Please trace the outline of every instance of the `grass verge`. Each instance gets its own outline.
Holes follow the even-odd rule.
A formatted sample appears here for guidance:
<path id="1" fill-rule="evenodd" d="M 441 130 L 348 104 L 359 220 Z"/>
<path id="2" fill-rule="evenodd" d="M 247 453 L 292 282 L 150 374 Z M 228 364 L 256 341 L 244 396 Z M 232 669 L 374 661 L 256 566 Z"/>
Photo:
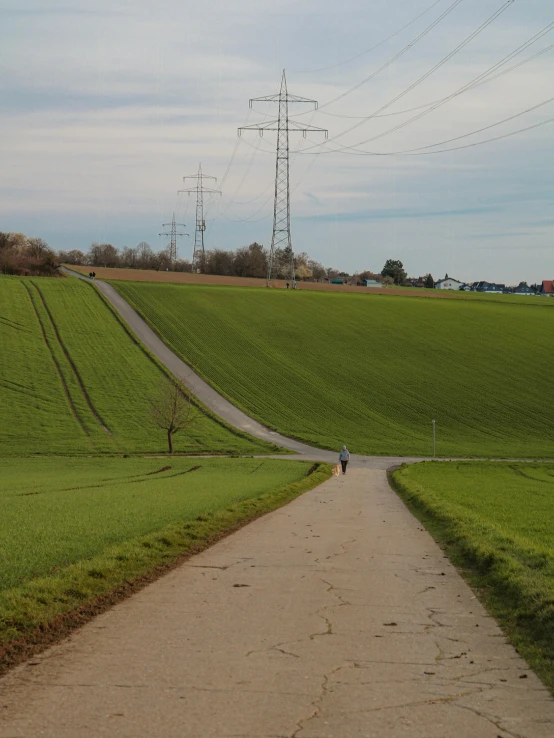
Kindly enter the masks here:
<path id="1" fill-rule="evenodd" d="M 475 592 L 488 611 L 502 627 L 511 643 L 554 694 L 554 549 L 552 545 L 554 508 L 554 466 L 550 464 L 532 464 L 471 462 L 449 463 L 424 462 L 416 465 L 405 465 L 388 473 L 389 483 L 411 511 L 433 536 Z"/>
<path id="2" fill-rule="evenodd" d="M 72 564 L 49 576 L 35 579 L 18 587 L 0 593 L 0 674 L 65 637 L 70 632 L 174 568 L 191 556 L 198 553 L 257 518 L 284 505 L 328 479 L 331 473 L 330 464 L 314 463 L 303 478 L 259 495 L 218 510 L 199 515 L 195 519 L 172 523 L 155 532 L 120 543 L 107 549 L 99 556 Z"/>

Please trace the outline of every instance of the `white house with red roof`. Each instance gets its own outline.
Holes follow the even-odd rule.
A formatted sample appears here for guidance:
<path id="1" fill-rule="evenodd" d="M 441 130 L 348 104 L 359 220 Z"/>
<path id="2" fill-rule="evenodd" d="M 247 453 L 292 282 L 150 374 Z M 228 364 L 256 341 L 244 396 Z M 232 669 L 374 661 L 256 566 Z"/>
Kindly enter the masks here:
<path id="1" fill-rule="evenodd" d="M 544 295 L 548 295 L 554 297 L 554 280 L 544 280 L 538 292 L 538 294 Z"/>

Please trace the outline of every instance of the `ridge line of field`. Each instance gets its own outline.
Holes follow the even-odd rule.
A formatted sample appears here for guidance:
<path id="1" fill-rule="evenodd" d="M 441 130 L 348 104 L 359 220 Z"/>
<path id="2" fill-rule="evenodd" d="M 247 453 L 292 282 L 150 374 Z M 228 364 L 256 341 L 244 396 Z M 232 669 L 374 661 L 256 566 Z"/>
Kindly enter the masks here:
<path id="1" fill-rule="evenodd" d="M 103 282 L 90 283 L 85 276 L 76 272 L 69 275 L 82 280 L 92 288 L 103 304 L 107 306 L 118 322 L 130 338 L 141 350 L 144 354 L 160 371 L 167 378 L 173 380 L 174 376 L 167 366 L 137 337 L 133 330 L 116 308 L 98 286 Z M 223 428 L 239 438 L 248 439 L 254 438 L 261 443 L 273 446 L 272 452 L 287 455 L 291 451 L 272 442 L 248 432 L 228 422 L 197 397 L 193 389 L 189 388 L 193 394 L 193 403 L 206 415 Z M 164 344 L 168 348 L 174 353 L 177 358 L 181 358 L 177 352 L 152 328 L 130 301 L 126 300 L 112 285 L 108 284 L 137 314 Z M 186 365 L 202 379 L 195 366 Z M 73 271 L 63 267 L 68 273 Z M 220 393 L 223 398 L 227 399 L 224 394 Z"/>
<path id="2" fill-rule="evenodd" d="M 35 282 L 31 282 L 39 296 L 51 322 L 54 333 L 62 351 L 71 368 L 80 388 L 84 398 L 93 416 L 106 433 L 113 437 L 113 434 L 94 406 L 83 382 L 79 372 L 64 343 L 60 335 L 54 318 L 47 304 L 43 294 Z"/>
<path id="3" fill-rule="evenodd" d="M 51 357 L 57 372 L 65 395 L 68 401 L 72 414 L 83 432 L 90 438 L 90 434 L 79 414 L 64 377 L 59 363 L 53 351 L 46 333 L 45 327 L 35 304 L 29 287 L 23 282 L 22 283 L 27 292 L 43 337 L 46 346 Z"/>

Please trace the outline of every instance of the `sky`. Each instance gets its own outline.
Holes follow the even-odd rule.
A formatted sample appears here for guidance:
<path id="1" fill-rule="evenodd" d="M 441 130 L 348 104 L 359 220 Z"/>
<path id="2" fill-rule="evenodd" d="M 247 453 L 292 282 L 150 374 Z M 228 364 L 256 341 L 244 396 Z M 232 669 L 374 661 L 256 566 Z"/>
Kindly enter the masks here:
<path id="1" fill-rule="evenodd" d="M 130 247 L 145 239 L 156 250 L 166 247 L 167 238 L 159 235 L 174 214 L 190 237 L 179 238 L 179 255 L 191 259 L 195 224 L 195 197 L 177 191 L 196 184 L 182 177 L 202 172 L 218 179 L 205 182 L 222 193 L 206 196 L 206 248 L 234 249 L 256 241 L 269 248 L 272 236 L 276 133 L 244 131 L 239 139 L 237 128 L 276 119 L 277 103 L 249 103 L 249 99 L 278 93 L 284 68 L 290 94 L 319 101 L 318 111 L 308 104 L 290 104 L 289 116 L 296 121 L 329 130 L 327 140 L 323 133 L 289 133 L 292 249 L 344 271 L 381 270 L 387 258 L 400 259 L 410 276 L 454 277 L 462 281 L 485 280 L 513 284 L 554 279 L 554 121 L 554 93 L 554 26 L 553 0 L 346 0 L 282 0 L 278 3 L 267 0 L 203 0 L 72 0 L 0 0 L 0 229 L 44 238 L 54 248 L 87 250 L 94 240 Z M 502 66 L 492 68 L 551 23 L 552 29 Z"/>

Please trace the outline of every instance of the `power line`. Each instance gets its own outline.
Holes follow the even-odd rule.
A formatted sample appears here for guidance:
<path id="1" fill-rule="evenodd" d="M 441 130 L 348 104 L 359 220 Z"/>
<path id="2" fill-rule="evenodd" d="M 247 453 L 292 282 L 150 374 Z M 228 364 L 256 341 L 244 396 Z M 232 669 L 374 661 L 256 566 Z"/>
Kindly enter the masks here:
<path id="1" fill-rule="evenodd" d="M 433 144 L 403 151 L 402 153 L 412 153 L 417 151 L 421 151 L 445 145 L 477 134 L 504 124 L 536 110 L 550 103 L 554 102 L 554 96 L 532 107 L 492 124 L 486 126 L 469 133 L 465 134 L 443 141 Z"/>
<path id="2" fill-rule="evenodd" d="M 401 57 L 438 25 L 442 20 L 452 13 L 457 6 L 461 4 L 465 0 L 455 0 L 455 2 L 447 9 L 414 39 L 399 52 L 375 71 L 345 92 L 334 98 L 319 106 L 320 110 L 327 107 L 355 91 L 374 78 L 379 74 L 390 66 Z"/>
<path id="3" fill-rule="evenodd" d="M 467 90 L 473 90 L 479 87 L 495 80 L 519 68 L 543 55 L 554 48 L 553 43 L 529 57 L 506 69 L 493 76 L 492 73 L 498 66 L 502 66 L 531 45 L 541 37 L 554 28 L 554 22 L 545 29 L 509 55 L 489 69 L 486 73 L 486 78 L 479 82 L 472 82 Z M 449 100 L 450 96 L 439 99 L 410 108 L 399 111 L 372 115 L 371 118 L 380 118 L 393 117 L 424 109 Z M 340 118 L 349 119 L 367 119 L 368 115 L 360 116 L 352 116 L 324 111 L 319 111 L 323 115 Z"/>
<path id="4" fill-rule="evenodd" d="M 359 146 L 372 142 L 403 128 L 427 115 L 458 96 L 469 90 L 473 89 L 480 84 L 489 81 L 489 75 L 520 53 L 521 48 L 513 52 L 489 69 L 450 95 L 413 117 L 384 132 L 377 134 L 372 137 L 352 146 L 348 146 L 349 149 L 358 150 Z M 522 46 L 526 48 L 533 41 L 531 40 Z M 554 27 L 554 23 L 547 28 Z"/>
<path id="5" fill-rule="evenodd" d="M 326 153 L 339 153 L 354 156 L 369 156 L 376 157 L 399 156 L 403 155 L 408 156 L 421 156 L 438 154 L 470 148 L 511 137 L 543 126 L 554 122 L 554 117 L 539 123 L 505 134 L 473 143 L 446 149 L 442 149 L 435 151 L 426 151 L 412 150 L 413 154 L 405 151 L 385 152 L 368 152 L 358 151 L 338 150 L 331 152 L 317 152 L 313 155 L 317 156 Z M 478 130 L 460 137 L 461 138 L 468 137 L 478 132 Z"/>
<path id="6" fill-rule="evenodd" d="M 412 153 L 406 155 L 410 156 L 417 156 L 444 153 L 473 147 L 500 140 L 532 130 L 554 122 L 554 118 L 551 118 L 544 121 L 515 131 L 510 133 L 487 139 L 483 141 L 456 147 L 434 151 L 428 151 L 417 153 Z"/>
<path id="7" fill-rule="evenodd" d="M 418 20 L 432 10 L 436 6 L 443 0 L 436 0 L 422 12 L 406 24 L 389 36 L 367 49 L 355 55 L 335 64 L 311 70 L 292 70 L 292 73 L 297 74 L 311 74 L 329 70 L 348 63 L 368 54 L 382 46 L 412 25 Z"/>
<path id="8" fill-rule="evenodd" d="M 456 54 L 472 41 L 490 25 L 513 4 L 514 0 L 507 0 L 504 5 L 500 8 L 448 54 L 423 75 L 394 98 L 376 111 L 344 131 L 329 139 L 329 143 L 353 131 L 391 106 L 414 89 L 426 79 L 450 60 Z M 345 148 L 351 149 L 368 142 L 363 141 L 352 146 L 346 146 Z M 317 144 L 312 148 L 317 148 Z"/>

